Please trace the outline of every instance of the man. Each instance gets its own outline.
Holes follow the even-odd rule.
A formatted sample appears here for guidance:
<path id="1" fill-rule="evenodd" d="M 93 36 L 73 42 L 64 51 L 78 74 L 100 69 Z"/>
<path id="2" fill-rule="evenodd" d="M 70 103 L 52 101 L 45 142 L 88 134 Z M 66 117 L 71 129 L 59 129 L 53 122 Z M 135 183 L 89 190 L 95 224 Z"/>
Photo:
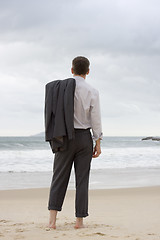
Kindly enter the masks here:
<path id="1" fill-rule="evenodd" d="M 91 159 L 97 157 L 101 154 L 101 150 L 100 141 L 102 138 L 102 131 L 100 109 L 99 99 L 99 95 L 98 91 L 91 86 L 85 81 L 86 77 L 89 73 L 89 67 L 90 63 L 88 59 L 81 56 L 79 56 L 73 59 L 71 71 L 76 85 L 74 93 L 74 117 L 73 121 L 74 127 L 74 131 L 75 135 L 73 139 L 68 140 L 66 149 L 62 151 L 58 151 L 55 153 L 53 175 L 50 191 L 49 201 L 48 208 L 50 211 L 49 228 L 56 228 L 56 221 L 57 211 L 61 211 L 62 206 L 67 188 L 72 167 L 74 162 L 75 175 L 76 181 L 76 192 L 75 209 L 76 221 L 75 228 L 80 228 L 84 227 L 83 222 L 84 217 L 88 216 L 88 187 L 90 168 Z M 93 150 L 93 140 L 93 138 L 95 142 L 95 146 Z M 92 129 L 93 137 L 91 135 L 90 129 Z"/>

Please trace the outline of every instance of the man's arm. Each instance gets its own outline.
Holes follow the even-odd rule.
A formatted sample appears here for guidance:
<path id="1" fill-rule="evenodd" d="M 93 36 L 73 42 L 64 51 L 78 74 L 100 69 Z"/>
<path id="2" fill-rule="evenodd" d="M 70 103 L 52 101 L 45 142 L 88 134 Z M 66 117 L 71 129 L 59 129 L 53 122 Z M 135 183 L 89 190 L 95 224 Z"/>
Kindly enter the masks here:
<path id="1" fill-rule="evenodd" d="M 93 153 L 93 158 L 94 158 L 98 157 L 101 153 L 101 149 L 100 140 L 102 140 L 103 135 L 102 131 L 101 118 L 100 106 L 99 97 L 99 93 L 96 89 L 92 99 L 91 104 L 91 122 L 93 134 L 93 139 L 94 139 L 96 144 L 95 145 Z"/>

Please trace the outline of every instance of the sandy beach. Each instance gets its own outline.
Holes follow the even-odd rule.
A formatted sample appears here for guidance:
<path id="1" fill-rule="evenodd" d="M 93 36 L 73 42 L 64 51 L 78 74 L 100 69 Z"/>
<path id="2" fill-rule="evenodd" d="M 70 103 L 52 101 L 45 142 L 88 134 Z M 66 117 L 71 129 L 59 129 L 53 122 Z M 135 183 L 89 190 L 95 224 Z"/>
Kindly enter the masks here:
<path id="1" fill-rule="evenodd" d="M 156 240 L 160 239 L 160 186 L 154 187 L 146 187 L 119 189 L 95 190 L 90 190 L 89 195 L 89 215 L 84 222 L 87 228 L 75 230 L 74 227 L 74 198 L 75 190 L 68 190 L 63 207 L 63 210 L 58 215 L 56 230 L 49 230 L 47 227 L 49 213 L 47 209 L 48 196 L 49 192 L 49 188 L 37 189 L 13 190 L 0 190 L 0 239 L 8 240 L 25 239 L 35 240 L 48 239 L 46 240 L 55 239 L 93 239 L 91 240 L 100 239 L 117 239 L 122 240 L 127 239 L 132 240 Z"/>

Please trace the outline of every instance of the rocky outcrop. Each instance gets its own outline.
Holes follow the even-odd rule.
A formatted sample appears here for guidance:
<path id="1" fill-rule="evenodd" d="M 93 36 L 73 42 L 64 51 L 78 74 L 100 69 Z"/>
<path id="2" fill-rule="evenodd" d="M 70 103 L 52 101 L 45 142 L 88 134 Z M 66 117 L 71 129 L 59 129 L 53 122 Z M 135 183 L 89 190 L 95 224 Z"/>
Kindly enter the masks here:
<path id="1" fill-rule="evenodd" d="M 150 140 L 154 137 L 144 137 L 146 138 L 142 138 L 142 140 Z"/>
<path id="2" fill-rule="evenodd" d="M 147 140 L 160 141 L 160 137 L 144 137 L 146 138 L 142 138 L 142 140 Z"/>
<path id="3" fill-rule="evenodd" d="M 153 137 L 152 140 L 155 141 L 160 141 L 160 137 Z"/>

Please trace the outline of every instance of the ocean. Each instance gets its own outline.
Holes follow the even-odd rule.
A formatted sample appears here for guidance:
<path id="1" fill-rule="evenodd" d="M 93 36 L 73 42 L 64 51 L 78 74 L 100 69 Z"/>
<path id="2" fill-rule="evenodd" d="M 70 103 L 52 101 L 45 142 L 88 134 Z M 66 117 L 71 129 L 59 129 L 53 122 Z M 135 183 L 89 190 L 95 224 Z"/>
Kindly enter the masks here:
<path id="1" fill-rule="evenodd" d="M 141 137 L 104 137 L 102 141 L 102 153 L 100 157 L 92 159 L 91 167 L 90 188 L 93 189 L 134 187 L 160 185 L 160 142 L 148 140 L 146 141 L 142 141 L 143 136 Z M 54 156 L 47 142 L 45 142 L 44 137 L 0 137 L 0 189 L 9 189 L 34 188 L 49 187 L 52 175 L 53 163 Z M 74 171 L 72 170 L 69 186 L 70 190 L 74 188 Z"/>

